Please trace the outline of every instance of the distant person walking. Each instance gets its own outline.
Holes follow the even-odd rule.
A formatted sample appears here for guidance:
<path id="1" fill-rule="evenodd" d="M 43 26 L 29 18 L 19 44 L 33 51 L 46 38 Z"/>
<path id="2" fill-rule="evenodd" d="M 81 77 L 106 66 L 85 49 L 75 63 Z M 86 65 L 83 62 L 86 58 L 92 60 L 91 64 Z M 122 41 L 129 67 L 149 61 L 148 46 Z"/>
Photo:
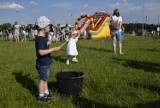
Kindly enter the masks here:
<path id="1" fill-rule="evenodd" d="M 51 53 L 53 53 L 57 52 L 60 48 L 61 47 L 57 47 L 49 48 L 49 45 L 47 44 L 48 40 L 48 38 L 47 34 L 50 30 L 50 25 L 49 27 L 50 21 L 46 16 L 41 16 L 36 20 L 36 24 L 38 29 L 38 35 L 35 36 L 35 45 L 37 58 L 36 61 L 36 68 L 38 72 L 40 78 L 39 87 L 39 94 L 38 101 L 41 102 L 49 102 L 51 97 L 52 97 L 52 93 L 50 93 L 48 89 L 48 85 L 47 80 L 48 80 L 51 67 L 52 60 L 51 55 Z M 55 42 L 56 40 L 56 38 L 55 38 L 51 41 Z"/>
<path id="2" fill-rule="evenodd" d="M 114 54 L 115 54 L 117 53 L 116 48 L 116 44 L 118 40 L 119 51 L 119 54 L 124 54 L 122 51 L 122 37 L 123 39 L 122 30 L 122 16 L 121 18 L 119 9 L 115 9 L 113 12 L 113 16 L 111 16 L 111 22 L 110 20 L 111 26 L 111 32 L 112 42 Z"/>
<path id="3" fill-rule="evenodd" d="M 19 26 L 18 22 L 15 22 L 14 29 L 14 37 L 17 43 L 18 42 L 19 42 L 20 29 L 20 24 Z"/>

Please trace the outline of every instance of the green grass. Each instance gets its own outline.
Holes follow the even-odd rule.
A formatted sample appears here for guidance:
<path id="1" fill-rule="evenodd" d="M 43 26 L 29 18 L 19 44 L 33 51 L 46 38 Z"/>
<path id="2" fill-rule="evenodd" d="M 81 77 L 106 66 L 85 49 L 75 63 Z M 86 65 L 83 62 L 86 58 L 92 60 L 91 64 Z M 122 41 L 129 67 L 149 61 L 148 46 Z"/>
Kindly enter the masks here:
<path id="1" fill-rule="evenodd" d="M 114 55 L 112 51 L 112 47 L 111 45 L 112 41 L 108 38 L 84 40 L 80 39 L 77 44 L 79 55 L 78 57 L 79 63 L 72 63 L 72 61 L 68 67 L 65 63 L 66 55 L 66 45 L 57 53 L 53 53 L 52 56 L 54 60 L 52 64 L 52 67 L 49 80 L 49 90 L 54 93 L 54 97 L 51 103 L 49 104 L 38 103 L 36 99 L 38 92 L 37 86 L 39 81 L 39 78 L 35 66 L 36 55 L 35 52 L 34 41 L 28 41 L 25 43 L 7 42 L 1 39 L 0 40 L 0 108 L 64 108 L 87 108 L 130 107 L 134 108 L 139 107 L 149 108 L 152 107 L 160 107 L 160 52 L 160 39 L 152 39 L 149 37 L 142 37 L 138 36 L 134 37 L 130 36 L 126 36 L 123 43 L 124 55 Z M 65 97 L 60 95 L 57 91 L 55 85 L 56 81 L 55 74 L 61 71 L 65 71 L 66 70 L 83 71 L 85 75 L 83 84 L 82 93 L 80 97 L 75 100 L 71 97 Z M 53 44 L 52 47 L 58 45 L 63 44 L 60 42 Z"/>

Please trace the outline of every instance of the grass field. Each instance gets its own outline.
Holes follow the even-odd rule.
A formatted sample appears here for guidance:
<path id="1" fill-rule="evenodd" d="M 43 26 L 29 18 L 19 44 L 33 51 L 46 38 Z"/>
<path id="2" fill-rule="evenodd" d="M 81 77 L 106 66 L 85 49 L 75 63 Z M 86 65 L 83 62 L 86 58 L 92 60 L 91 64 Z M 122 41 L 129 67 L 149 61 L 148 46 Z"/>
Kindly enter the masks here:
<path id="1" fill-rule="evenodd" d="M 84 40 L 80 39 L 77 44 L 79 54 L 78 58 L 80 63 L 73 63 L 71 62 L 69 66 L 65 64 L 66 52 L 66 46 L 64 47 L 57 53 L 51 54 L 54 60 L 53 62 L 49 80 L 49 90 L 54 93 L 54 97 L 51 103 L 47 104 L 42 103 L 38 103 L 36 99 L 38 92 L 37 86 L 39 81 L 39 78 L 35 66 L 36 55 L 35 52 L 34 41 L 28 41 L 25 43 L 7 42 L 1 39 L 0 40 L 0 108 L 110 108 L 115 107 L 119 108 L 124 107 L 139 108 L 159 108 L 160 106 L 160 43 L 160 39 L 152 39 L 149 37 L 134 36 L 136 37 L 126 36 L 123 43 L 124 55 L 114 55 L 112 51 L 111 39 L 107 38 L 99 39 L 92 39 Z M 66 97 L 62 96 L 58 93 L 55 85 L 56 81 L 55 74 L 59 72 L 64 70 L 68 70 L 83 71 L 85 75 L 83 85 L 81 97 L 74 99 L 71 97 Z M 59 42 L 52 45 L 59 45 L 63 43 Z"/>

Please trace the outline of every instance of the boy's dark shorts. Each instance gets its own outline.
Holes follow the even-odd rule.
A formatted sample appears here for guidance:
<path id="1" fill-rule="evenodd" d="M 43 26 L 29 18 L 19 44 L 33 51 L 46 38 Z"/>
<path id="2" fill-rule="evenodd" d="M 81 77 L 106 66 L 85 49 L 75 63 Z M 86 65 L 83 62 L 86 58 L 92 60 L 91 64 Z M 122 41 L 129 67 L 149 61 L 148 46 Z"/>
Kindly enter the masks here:
<path id="1" fill-rule="evenodd" d="M 39 76 L 41 80 L 45 81 L 49 78 L 50 68 L 51 70 L 51 65 L 45 66 L 43 66 L 36 64 L 36 68 L 38 72 Z"/>

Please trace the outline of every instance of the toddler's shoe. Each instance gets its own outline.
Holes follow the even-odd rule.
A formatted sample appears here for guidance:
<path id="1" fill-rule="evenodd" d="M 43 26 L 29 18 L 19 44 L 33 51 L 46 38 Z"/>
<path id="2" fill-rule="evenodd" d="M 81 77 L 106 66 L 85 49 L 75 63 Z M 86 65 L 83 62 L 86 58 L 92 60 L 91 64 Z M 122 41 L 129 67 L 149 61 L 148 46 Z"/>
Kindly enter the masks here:
<path id="1" fill-rule="evenodd" d="M 74 62 L 78 62 L 77 58 L 75 57 L 71 60 Z"/>
<path id="2" fill-rule="evenodd" d="M 68 61 L 67 59 L 66 64 L 69 65 L 69 60 Z"/>

